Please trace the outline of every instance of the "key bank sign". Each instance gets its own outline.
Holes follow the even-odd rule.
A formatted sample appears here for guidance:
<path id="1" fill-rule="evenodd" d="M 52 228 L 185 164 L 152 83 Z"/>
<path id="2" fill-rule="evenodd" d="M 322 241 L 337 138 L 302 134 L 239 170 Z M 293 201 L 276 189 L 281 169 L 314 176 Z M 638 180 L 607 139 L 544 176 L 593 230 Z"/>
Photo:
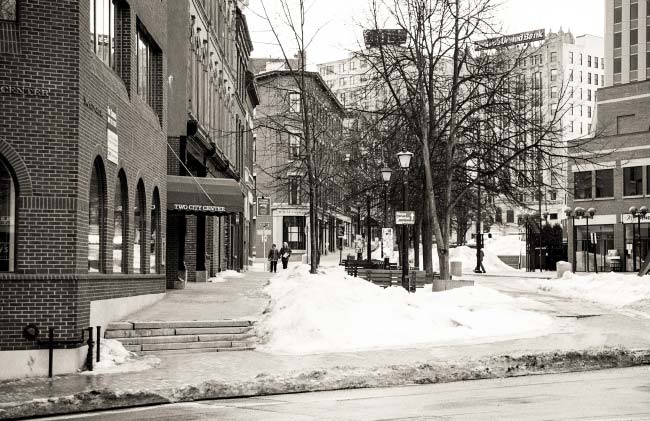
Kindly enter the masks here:
<path id="1" fill-rule="evenodd" d="M 539 29 L 537 30 L 529 31 L 516 34 L 499 37 L 482 41 L 476 42 L 476 50 L 484 50 L 501 48 L 509 46 L 534 42 L 539 41 L 543 41 L 545 38 L 545 29 Z"/>

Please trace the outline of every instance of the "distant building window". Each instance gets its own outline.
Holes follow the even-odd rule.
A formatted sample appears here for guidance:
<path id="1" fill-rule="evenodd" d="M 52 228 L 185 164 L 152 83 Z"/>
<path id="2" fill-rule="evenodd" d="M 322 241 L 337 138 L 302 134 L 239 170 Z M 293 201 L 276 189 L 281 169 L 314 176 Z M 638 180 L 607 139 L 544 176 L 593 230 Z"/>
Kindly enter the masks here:
<path id="1" fill-rule="evenodd" d="M 118 17 L 118 13 L 117 0 L 89 0 L 90 6 L 90 12 L 89 16 L 90 22 L 90 40 L 96 55 L 107 65 L 117 71 L 120 71 L 120 49 L 114 47 L 119 44 L 119 37 L 121 30 L 121 26 Z M 0 0 L 1 5 L 4 0 Z"/>
<path id="2" fill-rule="evenodd" d="M 592 56 L 590 55 L 588 55 L 587 66 L 590 67 L 592 66 Z"/>
<path id="3" fill-rule="evenodd" d="M 16 200 L 16 190 L 11 172 L 7 166 L 0 159 L 0 272 L 14 272 L 15 248 Z"/>
<path id="4" fill-rule="evenodd" d="M 592 199 L 592 171 L 586 171 L 584 172 L 578 172 L 574 173 L 574 194 L 576 199 Z"/>
<path id="5" fill-rule="evenodd" d="M 638 19 L 638 2 L 631 2 L 630 7 L 630 20 L 634 20 Z"/>
<path id="6" fill-rule="evenodd" d="M 619 56 L 618 58 L 614 58 L 613 65 L 613 73 L 616 74 L 620 74 L 621 72 L 621 59 Z"/>
<path id="7" fill-rule="evenodd" d="M 638 29 L 634 29 L 630 30 L 630 45 L 633 46 L 638 44 Z"/>
<path id="8" fill-rule="evenodd" d="M 614 196 L 614 169 L 606 169 L 604 170 L 596 170 L 595 172 L 596 178 L 595 182 L 596 192 L 596 198 L 608 198 Z"/>
<path id="9" fill-rule="evenodd" d="M 551 190 L 550 193 L 550 200 L 554 201 L 557 200 L 557 194 L 556 190 Z M 555 218 L 550 218 L 553 219 L 557 219 Z"/>
<path id="10" fill-rule="evenodd" d="M 616 49 L 621 48 L 622 44 L 622 33 L 620 32 L 615 32 L 613 38 L 613 48 Z"/>
<path id="11" fill-rule="evenodd" d="M 300 149 L 300 139 L 298 135 L 294 134 L 289 134 L 289 159 L 293 160 L 300 159 L 301 152 Z"/>
<path id="12" fill-rule="evenodd" d="M 512 210 L 507 210 L 506 213 L 506 222 L 509 223 L 514 223 L 514 211 Z"/>
<path id="13" fill-rule="evenodd" d="M 621 23 L 622 21 L 622 5 L 614 8 L 614 24 Z"/>
<path id="14" fill-rule="evenodd" d="M 635 196 L 643 194 L 642 184 L 643 178 L 641 165 L 636 167 L 627 167 L 623 169 L 624 186 L 624 196 Z"/>
<path id="15" fill-rule="evenodd" d="M 293 92 L 289 94 L 289 108 L 290 112 L 296 112 L 296 113 L 300 112 L 301 108 L 301 98 L 300 93 L 296 92 Z"/>
<path id="16" fill-rule="evenodd" d="M 587 91 L 588 96 L 587 94 L 587 100 L 590 101 L 592 100 L 592 92 L 589 88 Z"/>
<path id="17" fill-rule="evenodd" d="M 599 59 L 598 57 L 594 57 L 595 62 L 594 63 L 594 68 L 598 69 L 599 65 Z"/>
<path id="18" fill-rule="evenodd" d="M 550 51 L 550 62 L 556 62 L 557 60 L 557 52 L 552 51 L 551 53 Z"/>
<path id="19" fill-rule="evenodd" d="M 502 223 L 503 221 L 502 213 L 502 209 L 498 207 L 496 208 L 495 221 L 497 223 Z"/>
<path id="20" fill-rule="evenodd" d="M 553 81 L 557 81 L 557 76 L 558 72 L 557 69 L 551 69 L 550 74 L 550 80 Z"/>
<path id="21" fill-rule="evenodd" d="M 17 18 L 16 4 L 16 0 L 0 0 L 0 20 L 4 20 L 15 21 Z"/>
<path id="22" fill-rule="evenodd" d="M 550 94 L 551 98 L 557 98 L 558 94 L 558 88 L 556 86 L 552 86 L 554 87 L 551 87 Z"/>
<path id="23" fill-rule="evenodd" d="M 128 234 L 127 214 L 128 206 L 128 193 L 125 173 L 120 171 L 117 184 L 115 189 L 113 218 L 114 222 L 113 249 L 113 273 L 126 273 L 126 249 Z"/>
<path id="24" fill-rule="evenodd" d="M 579 65 L 581 65 L 582 67 L 583 63 L 583 54 L 581 53 L 579 57 Z"/>
<path id="25" fill-rule="evenodd" d="M 137 58 L 137 93 L 145 102 L 149 103 L 150 70 L 150 51 L 149 44 L 145 36 L 138 29 L 137 34 L 137 48 L 136 52 Z"/>
<path id="26" fill-rule="evenodd" d="M 635 55 L 630 55 L 630 61 L 629 68 L 630 66 L 630 71 L 634 71 L 638 70 L 638 55 L 634 54 Z"/>
<path id="27" fill-rule="evenodd" d="M 587 84 L 591 84 L 592 76 L 592 74 L 590 73 L 588 73 Z"/>
<path id="28" fill-rule="evenodd" d="M 300 177 L 295 175 L 289 176 L 288 195 L 288 205 L 297 205 L 301 203 L 300 190 Z"/>
<path id="29" fill-rule="evenodd" d="M 604 75 L 601 75 L 600 77 L 601 83 L 600 81 L 600 86 L 603 86 L 603 88 L 605 84 L 604 81 Z"/>
<path id="30" fill-rule="evenodd" d="M 592 108 L 591 106 L 587 106 L 587 117 L 590 118 L 592 117 Z"/>

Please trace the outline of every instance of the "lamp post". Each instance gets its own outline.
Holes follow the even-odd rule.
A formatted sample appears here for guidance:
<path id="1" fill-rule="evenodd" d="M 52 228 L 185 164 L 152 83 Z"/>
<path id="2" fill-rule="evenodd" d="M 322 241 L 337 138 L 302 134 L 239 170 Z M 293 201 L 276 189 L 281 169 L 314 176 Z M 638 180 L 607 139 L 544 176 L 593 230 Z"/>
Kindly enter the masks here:
<path id="1" fill-rule="evenodd" d="M 366 198 L 367 202 L 366 232 L 367 258 L 369 262 L 372 260 L 371 255 L 371 237 L 372 239 L 371 232 L 371 196 L 368 194 Z"/>
<path id="2" fill-rule="evenodd" d="M 383 224 L 383 228 L 387 228 L 387 192 L 388 184 L 390 181 L 393 172 L 391 168 L 386 166 L 381 169 L 381 175 L 384 185 L 384 195 Z M 381 234 L 381 257 L 384 258 L 383 231 Z"/>
<path id="3" fill-rule="evenodd" d="M 581 218 L 584 216 L 585 210 L 585 209 L 581 207 L 577 207 L 574 209 L 574 213 L 577 218 Z M 585 259 L 587 263 L 586 262 L 586 267 L 588 271 L 588 259 Z M 577 235 L 577 231 L 576 229 L 576 233 Z M 584 245 L 584 241 L 583 239 L 583 243 Z M 577 237 L 576 240 L 577 242 Z M 584 249 L 583 252 L 584 254 Z"/>
<path id="4" fill-rule="evenodd" d="M 576 239 L 575 214 L 575 213 L 570 207 L 565 207 L 564 212 L 567 218 L 571 218 L 571 237 L 573 246 L 572 251 L 572 271 L 575 272 L 576 270 L 576 252 L 577 248 Z"/>
<path id="5" fill-rule="evenodd" d="M 402 197 L 403 201 L 402 205 L 404 211 L 406 211 L 408 206 L 408 171 L 413 154 L 404 150 L 397 154 L 400 167 L 403 173 L 403 191 Z M 402 266 L 402 287 L 409 291 L 409 287 L 407 278 L 409 269 L 408 264 L 408 229 L 406 225 L 402 225 L 402 250 L 401 254 Z"/>
<path id="6" fill-rule="evenodd" d="M 540 214 L 540 272 L 546 269 L 546 254 L 544 250 L 543 237 L 542 238 L 543 225 L 548 225 L 548 220 L 549 212 L 545 211 Z M 542 217 L 544 223 L 542 225 Z"/>
<path id="7" fill-rule="evenodd" d="M 584 217 L 586 220 L 586 232 L 588 241 L 587 252 L 587 273 L 589 270 L 589 254 L 591 246 L 591 241 L 589 231 L 589 219 L 594 217 L 596 211 L 594 208 L 590 208 L 584 212 Z M 597 266 L 597 259 L 596 255 L 598 250 L 594 250 L 594 270 L 597 274 L 598 271 Z"/>
<path id="8" fill-rule="evenodd" d="M 638 210 L 635 206 L 629 207 L 629 212 L 633 218 L 637 217 L 637 221 L 638 237 L 635 231 L 633 222 L 633 245 L 632 249 L 633 255 L 633 271 L 637 271 L 636 261 L 637 255 L 637 244 L 638 242 L 639 253 L 639 257 L 642 257 L 640 248 L 641 230 L 640 222 L 641 216 L 645 217 L 648 212 L 648 208 L 645 206 L 641 206 Z"/>

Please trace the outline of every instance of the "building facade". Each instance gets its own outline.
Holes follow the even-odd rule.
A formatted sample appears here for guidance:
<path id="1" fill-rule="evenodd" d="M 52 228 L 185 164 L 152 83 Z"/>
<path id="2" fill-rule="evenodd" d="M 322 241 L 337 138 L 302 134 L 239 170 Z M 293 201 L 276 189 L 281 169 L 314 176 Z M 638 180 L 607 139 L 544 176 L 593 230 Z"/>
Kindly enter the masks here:
<path id="1" fill-rule="evenodd" d="M 254 198 L 253 161 L 253 137 L 252 133 L 254 109 L 258 102 L 253 76 L 248 69 L 248 62 L 252 46 L 245 17 L 236 1 L 198 0 L 169 2 L 168 9 L 169 44 L 170 53 L 169 66 L 169 119 L 167 160 L 169 197 L 167 211 L 169 216 L 167 254 L 168 265 L 167 278 L 169 288 L 182 286 L 181 280 L 204 281 L 223 269 L 242 270 L 249 266 L 252 246 L 250 236 L 254 230 L 253 211 Z"/>
<path id="2" fill-rule="evenodd" d="M 577 271 L 611 270 L 638 271 L 648 252 L 650 233 L 650 219 L 647 215 L 630 213 L 630 209 L 650 206 L 650 89 L 649 72 L 645 72 L 647 60 L 643 53 L 645 43 L 639 44 L 637 39 L 644 39 L 650 32 L 646 29 L 648 2 L 609 0 L 605 2 L 606 12 L 605 50 L 606 64 L 605 87 L 598 90 L 598 135 L 588 144 L 588 148 L 571 163 L 569 174 L 570 197 L 569 208 L 594 209 L 594 218 L 570 217 L 569 256 Z"/>
<path id="3" fill-rule="evenodd" d="M 603 38 L 586 34 L 575 38 L 571 32 L 560 31 L 549 33 L 541 46 L 535 49 L 521 61 L 520 68 L 531 86 L 537 87 L 542 91 L 540 109 L 546 121 L 561 120 L 561 136 L 558 140 L 558 144 L 563 150 L 559 157 L 551 161 L 547 168 L 542 171 L 543 187 L 541 192 L 522 194 L 523 207 L 515 206 L 498 198 L 494 200 L 495 214 L 489 220 L 494 221 L 488 232 L 502 235 L 518 234 L 522 230 L 520 222 L 524 215 L 540 211 L 547 215 L 545 223 L 553 225 L 560 223 L 565 219 L 563 209 L 567 206 L 569 188 L 567 182 L 567 159 L 563 156 L 574 153 L 563 148 L 573 141 L 593 136 L 596 131 L 596 91 L 605 85 L 605 64 Z M 556 112 L 560 114 L 560 118 L 553 116 Z M 475 236 L 475 226 L 470 235 Z"/>
<path id="4" fill-rule="evenodd" d="M 37 341 L 47 337 L 48 328 L 54 328 L 54 340 L 79 341 L 82 328 L 102 326 L 161 298 L 165 291 L 165 269 L 166 205 L 167 69 L 167 3 L 138 0 L 64 0 L 58 1 L 11 1 L 3 3 L 0 22 L 0 231 L 0 378 L 47 375 L 48 357 Z M 85 359 L 85 347 L 78 341 L 57 352 L 54 374 L 76 371 Z"/>
<path id="5" fill-rule="evenodd" d="M 297 71 L 273 70 L 259 73 L 256 78 L 260 99 L 256 121 L 256 172 L 258 204 L 256 246 L 257 258 L 265 257 L 273 243 L 280 247 L 282 243 L 287 242 L 297 258 L 309 252 L 309 200 L 304 161 L 304 127 L 301 109 L 301 93 L 296 80 Z M 345 241 L 349 241 L 352 234 L 352 221 L 344 205 L 343 183 L 336 171 L 343 163 L 344 154 L 336 146 L 340 144 L 342 131 L 343 107 L 317 72 L 307 72 L 304 93 L 311 109 L 309 120 L 313 141 L 317 143 L 318 155 L 315 159 L 322 163 L 318 171 L 322 182 L 318 184 L 317 203 L 319 242 L 320 253 L 335 252 L 337 245 L 337 227 L 345 227 Z"/>

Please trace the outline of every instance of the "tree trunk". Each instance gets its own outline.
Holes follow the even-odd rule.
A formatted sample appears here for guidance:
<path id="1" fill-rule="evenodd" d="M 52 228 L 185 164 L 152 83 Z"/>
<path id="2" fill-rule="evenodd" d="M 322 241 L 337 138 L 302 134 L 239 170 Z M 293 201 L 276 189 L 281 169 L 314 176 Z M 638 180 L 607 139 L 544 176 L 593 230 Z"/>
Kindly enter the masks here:
<path id="1" fill-rule="evenodd" d="M 421 215 L 422 213 L 420 209 L 416 214 L 416 219 L 415 224 L 413 227 L 413 234 L 412 239 L 413 237 L 414 259 L 414 265 L 417 271 L 420 267 L 420 236 L 422 219 Z"/>
<path id="2" fill-rule="evenodd" d="M 433 266 L 432 264 L 433 260 L 432 249 L 433 235 L 431 223 L 430 218 L 430 211 L 428 205 L 428 201 L 424 200 L 422 207 L 423 208 L 422 215 L 422 229 L 423 259 L 424 269 L 427 274 L 433 274 Z"/>

